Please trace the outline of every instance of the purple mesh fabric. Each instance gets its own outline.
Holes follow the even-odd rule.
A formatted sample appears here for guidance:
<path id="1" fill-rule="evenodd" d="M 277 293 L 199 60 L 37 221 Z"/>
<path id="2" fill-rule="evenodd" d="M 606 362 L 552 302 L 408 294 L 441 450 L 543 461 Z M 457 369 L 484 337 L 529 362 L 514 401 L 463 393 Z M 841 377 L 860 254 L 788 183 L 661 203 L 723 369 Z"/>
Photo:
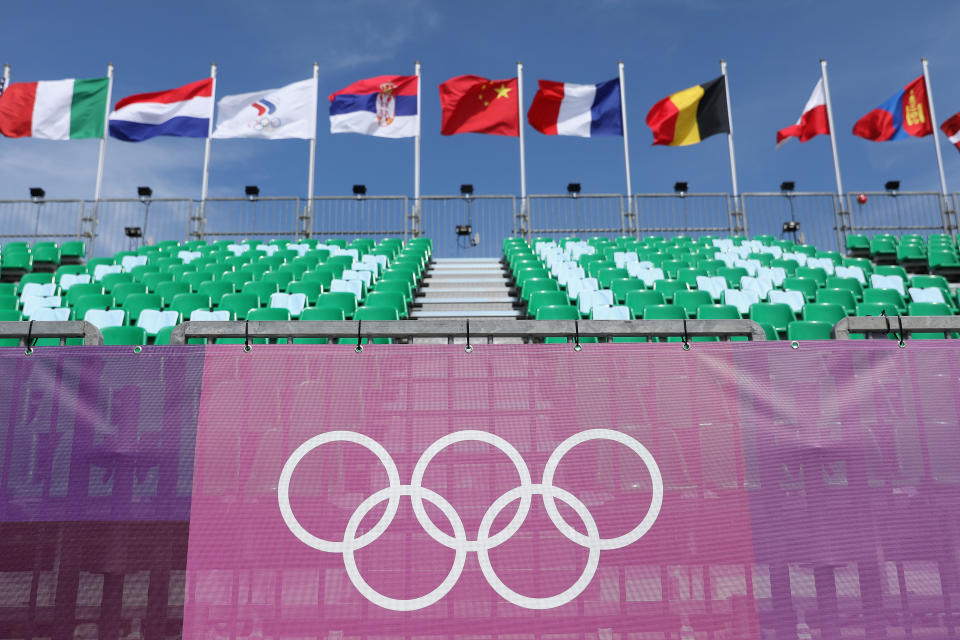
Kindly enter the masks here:
<path id="1" fill-rule="evenodd" d="M 960 350 L 951 343 L 872 341 L 843 343 L 698 344 L 686 353 L 678 345 L 587 345 L 577 354 L 570 345 L 479 346 L 469 355 L 459 346 L 370 346 L 360 355 L 347 346 L 255 348 L 251 355 L 228 346 L 208 347 L 200 409 L 186 582 L 184 638 L 691 638 L 949 637 L 956 627 L 960 431 L 957 387 Z"/>

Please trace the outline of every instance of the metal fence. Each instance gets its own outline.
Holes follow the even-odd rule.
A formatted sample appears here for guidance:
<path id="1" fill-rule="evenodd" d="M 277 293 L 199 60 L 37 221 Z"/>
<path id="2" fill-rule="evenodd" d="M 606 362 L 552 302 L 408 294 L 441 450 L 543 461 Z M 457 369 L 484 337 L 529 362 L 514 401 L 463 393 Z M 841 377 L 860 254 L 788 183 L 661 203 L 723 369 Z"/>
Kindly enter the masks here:
<path id="1" fill-rule="evenodd" d="M 854 192 L 842 201 L 832 193 L 744 193 L 737 204 L 729 194 L 635 194 L 632 203 L 618 194 L 531 195 L 524 209 L 521 199 L 513 195 L 424 196 L 419 204 L 407 196 L 317 197 L 311 201 L 294 197 L 223 198 L 204 201 L 186 199 L 44 200 L 0 201 L 0 242 L 86 240 L 89 256 L 111 255 L 118 251 L 161 240 L 326 237 L 431 237 L 437 257 L 499 256 L 502 238 L 509 236 L 622 235 L 767 235 L 807 242 L 823 249 L 843 249 L 846 233 L 956 233 L 958 194 L 943 198 L 938 192 Z M 128 227 L 140 228 L 141 238 L 128 238 L 124 231 Z"/>

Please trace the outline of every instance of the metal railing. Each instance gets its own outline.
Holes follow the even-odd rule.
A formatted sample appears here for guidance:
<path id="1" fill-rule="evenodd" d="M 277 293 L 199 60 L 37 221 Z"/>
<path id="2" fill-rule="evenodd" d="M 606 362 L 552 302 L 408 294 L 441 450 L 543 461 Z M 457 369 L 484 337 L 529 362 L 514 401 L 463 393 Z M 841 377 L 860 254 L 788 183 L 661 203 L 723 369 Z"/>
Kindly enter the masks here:
<path id="1" fill-rule="evenodd" d="M 841 201 L 835 194 L 786 192 L 744 193 L 740 212 L 729 194 L 636 194 L 631 203 L 619 194 L 529 195 L 525 212 L 520 199 L 512 195 L 458 195 L 424 196 L 419 203 L 405 196 L 323 196 L 309 200 L 293 197 L 213 198 L 204 201 L 185 199 L 35 200 L 0 200 L 0 244 L 13 240 L 40 241 L 86 240 L 89 255 L 107 255 L 157 241 L 209 238 L 398 237 L 428 236 L 434 241 L 434 254 L 439 257 L 500 255 L 500 243 L 505 236 L 624 235 L 766 235 L 802 241 L 822 249 L 843 250 L 846 233 L 956 233 L 958 194 L 943 198 L 938 192 L 885 192 L 852 193 Z M 142 238 L 127 238 L 125 228 L 139 227 Z"/>
<path id="2" fill-rule="evenodd" d="M 946 338 L 950 338 L 952 333 L 960 332 L 960 316 L 855 316 L 842 319 L 836 323 L 833 329 L 833 334 L 836 339 L 850 339 L 850 334 L 866 334 L 870 337 L 891 336 L 899 336 L 902 341 L 908 339 L 912 333 L 943 333 Z"/>
<path id="3" fill-rule="evenodd" d="M 766 340 L 761 325 L 749 320 L 634 320 L 628 321 L 594 320 L 573 321 L 563 320 L 463 319 L 423 319 L 419 320 L 358 322 L 354 321 L 192 322 L 188 321 L 177 326 L 171 334 L 170 344 L 186 344 L 189 339 L 200 338 L 264 339 L 272 340 L 301 338 L 353 339 L 390 338 L 397 340 L 410 340 L 418 338 L 446 338 L 450 343 L 456 338 L 480 339 L 490 343 L 496 338 L 520 338 L 530 341 L 556 336 L 566 337 L 573 343 L 579 338 L 594 337 L 604 340 L 615 337 L 687 337 L 714 336 L 725 339 L 742 335 L 754 341 Z"/>
<path id="4" fill-rule="evenodd" d="M 64 322 L 48 321 L 6 321 L 0 323 L 0 340 L 7 339 L 19 339 L 20 346 L 31 347 L 36 339 L 58 339 L 61 345 L 65 344 L 67 338 L 82 338 L 84 346 L 94 346 L 103 344 L 102 334 L 95 325 L 84 321 L 68 321 Z"/>

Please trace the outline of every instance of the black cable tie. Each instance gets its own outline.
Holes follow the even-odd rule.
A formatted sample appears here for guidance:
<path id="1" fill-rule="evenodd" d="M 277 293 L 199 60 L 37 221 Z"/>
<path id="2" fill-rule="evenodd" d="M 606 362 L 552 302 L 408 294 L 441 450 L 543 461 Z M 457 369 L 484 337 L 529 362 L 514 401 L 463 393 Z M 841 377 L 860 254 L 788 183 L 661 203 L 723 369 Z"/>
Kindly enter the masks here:
<path id="1" fill-rule="evenodd" d="M 582 348 L 579 341 L 579 324 L 578 320 L 575 320 L 575 348 L 574 346 L 575 351 L 580 351 Z"/>
<path id="2" fill-rule="evenodd" d="M 244 345 L 243 349 L 247 352 L 251 351 L 251 348 L 249 336 L 249 321 L 245 319 L 245 326 Z"/>
<path id="3" fill-rule="evenodd" d="M 686 319 L 683 319 L 683 333 L 682 337 L 683 347 L 684 350 L 689 350 L 690 347 L 688 338 L 687 323 Z"/>
<path id="4" fill-rule="evenodd" d="M 905 347 L 905 337 L 902 326 L 902 317 L 899 313 L 897 316 L 898 320 L 899 331 L 898 338 L 898 343 L 900 347 Z"/>
<path id="5" fill-rule="evenodd" d="M 472 353 L 473 348 L 470 342 L 470 323 L 469 319 L 466 319 L 466 345 L 464 349 L 466 353 Z"/>
<path id="6" fill-rule="evenodd" d="M 886 329 L 886 334 L 888 337 L 892 330 L 890 324 L 889 318 L 886 313 L 885 309 L 881 309 L 880 316 L 885 319 Z"/>
<path id="7" fill-rule="evenodd" d="M 363 349 L 361 342 L 361 334 L 362 320 L 358 319 L 357 342 L 355 349 L 355 352 L 360 353 Z"/>
<path id="8" fill-rule="evenodd" d="M 32 347 L 34 346 L 32 338 L 32 331 L 34 324 L 34 320 L 30 320 L 28 326 L 28 333 L 26 343 L 28 356 L 32 351 Z"/>

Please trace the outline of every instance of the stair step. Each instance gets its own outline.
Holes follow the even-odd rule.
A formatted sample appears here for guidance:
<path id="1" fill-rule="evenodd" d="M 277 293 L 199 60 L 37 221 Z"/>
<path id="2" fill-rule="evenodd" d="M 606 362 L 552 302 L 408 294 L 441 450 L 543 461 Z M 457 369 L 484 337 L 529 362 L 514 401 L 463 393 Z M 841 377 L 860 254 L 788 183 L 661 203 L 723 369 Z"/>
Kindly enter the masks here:
<path id="1" fill-rule="evenodd" d="M 467 292 L 479 294 L 506 294 L 509 289 L 505 285 L 502 287 L 463 287 L 455 288 L 429 287 L 423 292 L 431 296 L 437 294 L 452 294 L 450 293 L 460 294 Z"/>
<path id="2" fill-rule="evenodd" d="M 469 309 L 461 311 L 425 311 L 415 310 L 411 312 L 411 317 L 416 318 L 455 318 L 478 317 L 520 317 L 520 312 L 515 310 L 511 311 L 490 311 L 482 310 Z"/>
<path id="3" fill-rule="evenodd" d="M 449 278 L 435 278 L 434 276 L 428 275 L 424 280 L 429 284 L 431 280 L 433 280 L 447 284 L 458 283 L 462 284 L 469 283 L 487 284 L 494 283 L 505 283 L 505 278 L 461 278 L 457 277 Z"/>
<path id="4" fill-rule="evenodd" d="M 493 303 L 498 304 L 512 304 L 516 300 L 510 297 L 496 298 L 468 297 L 450 297 L 452 298 L 442 297 L 433 298 L 427 297 L 416 298 L 416 302 L 420 304 L 489 304 Z"/>

